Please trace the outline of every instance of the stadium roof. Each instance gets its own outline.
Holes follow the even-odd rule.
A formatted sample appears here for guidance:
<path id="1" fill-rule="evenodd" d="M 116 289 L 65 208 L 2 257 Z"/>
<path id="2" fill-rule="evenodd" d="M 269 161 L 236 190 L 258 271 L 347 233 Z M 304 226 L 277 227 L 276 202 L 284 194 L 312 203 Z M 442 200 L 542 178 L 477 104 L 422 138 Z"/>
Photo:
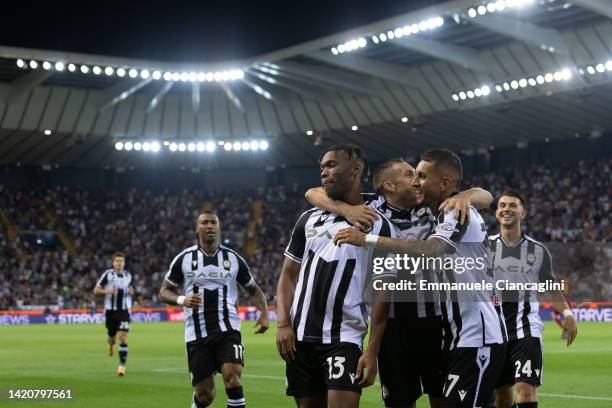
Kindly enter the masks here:
<path id="1" fill-rule="evenodd" d="M 575 0 L 570 3 L 554 0 L 506 0 L 494 1 L 454 0 L 245 60 L 211 64 L 175 63 L 0 46 L 0 164 L 115 167 L 136 166 L 242 167 L 272 165 L 313 165 L 323 144 L 348 141 L 364 146 L 373 162 L 398 155 L 413 156 L 427 147 L 442 146 L 465 152 L 544 140 L 598 134 L 611 128 L 612 22 L 612 3 L 602 0 Z M 218 142 L 243 142 L 265 140 L 271 145 L 267 152 L 226 151 Z M 116 150 L 116 142 L 144 143 L 156 140 L 162 145 L 159 153 Z M 196 151 L 197 142 L 207 142 L 218 149 L 213 153 Z M 176 152 L 167 151 L 176 142 Z"/>

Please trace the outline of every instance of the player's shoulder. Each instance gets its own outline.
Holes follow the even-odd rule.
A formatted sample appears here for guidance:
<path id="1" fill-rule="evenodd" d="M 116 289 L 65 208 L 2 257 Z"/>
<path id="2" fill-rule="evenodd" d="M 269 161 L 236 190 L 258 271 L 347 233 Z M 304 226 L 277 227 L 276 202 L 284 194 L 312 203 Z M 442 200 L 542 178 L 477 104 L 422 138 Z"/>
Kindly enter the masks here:
<path id="1" fill-rule="evenodd" d="M 377 217 L 374 221 L 373 226 L 373 230 L 381 231 L 388 231 L 392 228 L 392 224 L 390 220 L 388 219 L 386 215 L 376 208 L 373 208 L 376 213 Z"/>
<path id="2" fill-rule="evenodd" d="M 177 259 L 191 252 L 197 251 L 198 247 L 197 245 L 192 245 L 180 251 L 175 257 L 175 259 Z"/>
<path id="3" fill-rule="evenodd" d="M 533 244 L 537 247 L 541 248 L 544 252 L 550 255 L 550 252 L 546 246 L 542 242 L 537 240 L 530 236 L 526 234 L 523 234 L 523 236 L 524 240 Z"/>
<path id="4" fill-rule="evenodd" d="M 225 251 L 234 255 L 235 255 L 238 260 L 241 260 L 245 262 L 246 264 L 246 260 L 235 250 L 231 248 L 224 245 L 219 245 L 219 248 L 223 251 Z"/>
<path id="5" fill-rule="evenodd" d="M 501 233 L 496 233 L 498 234 L 490 235 L 488 236 L 488 240 L 491 241 L 496 241 L 500 240 L 501 235 L 499 234 Z"/>

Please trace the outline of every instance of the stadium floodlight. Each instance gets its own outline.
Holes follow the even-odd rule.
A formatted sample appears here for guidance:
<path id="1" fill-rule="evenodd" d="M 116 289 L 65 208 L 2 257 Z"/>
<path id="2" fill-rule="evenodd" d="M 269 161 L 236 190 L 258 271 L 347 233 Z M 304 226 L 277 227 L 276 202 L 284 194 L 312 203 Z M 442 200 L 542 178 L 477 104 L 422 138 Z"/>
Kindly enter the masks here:
<path id="1" fill-rule="evenodd" d="M 490 13 L 494 13 L 497 10 L 496 3 L 490 2 L 492 3 L 488 3 L 486 7 L 488 12 Z"/>
<path id="2" fill-rule="evenodd" d="M 525 88 L 528 84 L 527 79 L 523 78 L 522 77 L 519 81 L 519 85 L 521 88 Z"/>
<path id="3" fill-rule="evenodd" d="M 308 136 L 312 136 L 314 132 L 311 130 L 307 130 L 306 133 Z"/>
<path id="4" fill-rule="evenodd" d="M 485 15 L 487 12 L 487 8 L 483 5 L 482 5 L 478 7 L 477 11 L 479 15 Z"/>
<path id="5" fill-rule="evenodd" d="M 215 151 L 216 150 L 216 146 L 214 142 L 212 141 L 207 141 L 205 147 L 207 152 L 211 153 Z"/>
<path id="6" fill-rule="evenodd" d="M 221 81 L 222 77 L 222 76 L 221 72 L 215 72 L 214 71 L 213 76 L 214 81 L 219 82 Z"/>
<path id="7" fill-rule="evenodd" d="M 352 131 L 356 131 L 358 130 L 358 126 L 357 125 L 353 125 L 351 128 Z"/>
<path id="8" fill-rule="evenodd" d="M 472 90 L 468 90 L 466 93 L 468 98 L 471 99 L 473 99 L 475 96 L 474 92 Z"/>
<path id="9" fill-rule="evenodd" d="M 474 95 L 477 97 L 481 97 L 482 95 L 482 90 L 480 88 L 476 88 L 474 91 Z"/>
<path id="10" fill-rule="evenodd" d="M 121 68 L 117 68 L 116 73 L 118 77 L 124 77 L 126 74 L 126 70 L 124 68 L 120 67 Z"/>
<path id="11" fill-rule="evenodd" d="M 503 88 L 505 91 L 509 91 L 511 88 L 509 84 L 510 83 L 504 82 L 503 84 Z"/>
<path id="12" fill-rule="evenodd" d="M 151 142 L 151 151 L 154 152 L 159 152 L 161 147 L 159 142 L 155 141 Z"/>
<path id="13" fill-rule="evenodd" d="M 338 53 L 344 53 L 346 50 L 346 46 L 343 44 L 341 44 L 337 47 Z"/>
<path id="14" fill-rule="evenodd" d="M 222 71 L 221 74 L 221 79 L 222 81 L 226 81 L 230 79 L 230 73 L 227 71 Z"/>
<path id="15" fill-rule="evenodd" d="M 198 78 L 197 77 L 197 73 L 195 72 L 189 72 L 188 75 L 188 80 L 191 82 L 196 82 Z"/>
<path id="16" fill-rule="evenodd" d="M 554 79 L 554 75 L 551 73 L 546 73 L 544 76 L 545 82 L 547 83 L 551 83 Z"/>
<path id="17" fill-rule="evenodd" d="M 502 86 L 498 85 L 495 85 L 495 88 L 498 93 L 504 92 L 503 91 L 503 90 Z"/>
<path id="18" fill-rule="evenodd" d="M 45 60 L 42 64 L 42 68 L 45 70 L 50 70 L 52 66 L 50 62 L 46 61 Z"/>
<path id="19" fill-rule="evenodd" d="M 143 69 L 140 73 L 140 77 L 143 79 L 148 79 L 150 75 L 150 73 L 147 69 Z"/>
<path id="20" fill-rule="evenodd" d="M 192 152 L 196 150 L 196 144 L 192 142 L 189 142 L 187 146 L 187 150 L 190 152 Z"/>
<path id="21" fill-rule="evenodd" d="M 611 71 L 612 71 L 612 60 L 608 60 L 605 64 L 605 66 L 606 70 Z"/>
<path id="22" fill-rule="evenodd" d="M 467 97 L 466 93 L 462 91 L 459 93 L 459 97 L 461 100 L 465 100 Z"/>
<path id="23" fill-rule="evenodd" d="M 55 66 L 54 66 L 56 71 L 60 71 L 60 72 L 64 70 L 65 66 L 66 65 L 62 62 L 56 62 Z"/>
<path id="24" fill-rule="evenodd" d="M 119 151 L 123 150 L 124 146 L 123 142 L 119 141 L 115 143 L 115 149 Z"/>
<path id="25" fill-rule="evenodd" d="M 468 16 L 472 18 L 474 18 L 477 16 L 477 12 L 476 9 L 472 8 L 471 7 L 468 11 Z"/>
<path id="26" fill-rule="evenodd" d="M 76 70 L 76 65 L 71 63 L 69 64 L 68 65 L 68 71 L 71 72 L 75 72 Z"/>
<path id="27" fill-rule="evenodd" d="M 537 83 L 536 79 L 532 78 L 529 78 L 528 81 L 529 85 L 532 86 L 536 86 L 537 84 Z"/>
<path id="28" fill-rule="evenodd" d="M 148 142 L 144 142 L 142 145 L 142 150 L 146 152 L 150 151 L 151 147 L 150 143 Z"/>
<path id="29" fill-rule="evenodd" d="M 109 67 L 106 67 L 104 71 L 107 76 L 112 76 L 114 72 L 114 71 L 113 67 L 107 66 Z"/>
<path id="30" fill-rule="evenodd" d="M 387 39 L 386 34 L 382 33 L 379 36 L 379 38 L 381 42 L 385 42 Z"/>
<path id="31" fill-rule="evenodd" d="M 590 75 L 594 75 L 595 73 L 596 72 L 594 67 L 592 66 L 587 66 L 586 70 Z"/>
<path id="32" fill-rule="evenodd" d="M 377 36 L 371 36 L 371 39 L 374 44 L 378 44 L 379 42 L 379 40 Z"/>
<path id="33" fill-rule="evenodd" d="M 259 143 L 256 141 L 251 141 L 250 144 L 250 149 L 254 151 L 260 150 L 259 149 Z"/>
<path id="34" fill-rule="evenodd" d="M 481 91 L 483 96 L 487 96 L 489 95 L 491 91 L 489 86 L 487 85 L 485 85 L 481 87 Z"/>
<path id="35" fill-rule="evenodd" d="M 186 146 L 185 143 L 179 143 L 178 145 L 178 149 L 180 152 L 184 152 L 186 150 Z"/>
<path id="36" fill-rule="evenodd" d="M 510 87 L 515 90 L 519 88 L 519 84 L 518 81 L 514 80 L 512 82 L 511 80 Z"/>
<path id="37" fill-rule="evenodd" d="M 100 75 L 102 71 L 100 67 L 98 66 L 94 66 L 92 70 L 92 72 L 96 75 Z"/>
<path id="38" fill-rule="evenodd" d="M 142 149 L 142 144 L 139 142 L 135 142 L 133 146 L 134 148 L 134 150 L 139 151 Z"/>
<path id="39" fill-rule="evenodd" d="M 169 150 L 173 152 L 177 151 L 178 147 L 178 146 L 175 142 L 169 144 Z"/>
<path id="40" fill-rule="evenodd" d="M 389 30 L 387 33 L 387 38 L 389 39 L 393 39 L 395 38 L 394 33 L 392 30 Z"/>
<path id="41" fill-rule="evenodd" d="M 499 11 L 503 11 L 506 7 L 506 2 L 503 0 L 499 0 L 495 3 L 496 7 L 496 10 Z"/>
<path id="42" fill-rule="evenodd" d="M 25 63 L 23 59 L 17 59 L 16 61 L 17 67 L 21 68 L 25 67 L 26 64 Z"/>
<path id="43" fill-rule="evenodd" d="M 222 140 L 219 140 L 218 143 L 219 146 L 222 146 L 226 143 Z"/>
<path id="44" fill-rule="evenodd" d="M 30 68 L 33 69 L 37 69 L 38 67 L 38 62 L 34 60 L 31 60 L 29 63 Z"/>
<path id="45" fill-rule="evenodd" d="M 400 38 L 404 36 L 403 28 L 397 28 L 394 30 L 394 34 L 396 38 Z"/>
<path id="46" fill-rule="evenodd" d="M 157 70 L 153 72 L 152 76 L 154 80 L 158 80 L 160 79 L 162 75 L 160 71 Z"/>
<path id="47" fill-rule="evenodd" d="M 171 80 L 175 82 L 178 82 L 180 79 L 180 74 L 177 72 L 173 72 L 171 75 Z"/>
<path id="48" fill-rule="evenodd" d="M 597 72 L 602 73 L 605 71 L 605 67 L 604 64 L 600 64 L 602 63 L 598 64 L 597 64 L 595 68 Z"/>
<path id="49" fill-rule="evenodd" d="M 49 129 L 45 129 L 44 132 L 44 134 L 48 136 L 52 134 L 52 131 Z"/>
<path id="50" fill-rule="evenodd" d="M 232 144 L 230 143 L 225 143 L 224 146 L 224 150 L 227 151 L 231 151 L 232 149 Z"/>
<path id="51" fill-rule="evenodd" d="M 567 68 L 566 68 L 561 71 L 561 79 L 564 80 L 568 80 L 572 78 L 572 74 L 573 75 L 571 70 Z M 612 69 L 612 65 L 611 63 L 611 67 Z"/>
<path id="52" fill-rule="evenodd" d="M 238 151 L 240 151 L 242 146 L 240 142 L 234 142 L 232 145 L 233 150 Z"/>
<path id="53" fill-rule="evenodd" d="M 83 74 L 87 74 L 89 71 L 89 67 L 86 65 L 81 65 L 80 70 Z"/>
<path id="54" fill-rule="evenodd" d="M 129 70 L 128 74 L 130 78 L 136 78 L 138 75 L 138 71 L 135 69 L 133 68 Z"/>
<path id="55" fill-rule="evenodd" d="M 542 75 L 538 75 L 536 78 L 536 82 L 540 85 L 544 84 L 545 82 L 544 76 Z"/>
<path id="56" fill-rule="evenodd" d="M 167 81 L 171 81 L 172 79 L 172 73 L 168 72 L 164 72 L 163 77 L 164 80 Z"/>
<path id="57" fill-rule="evenodd" d="M 332 47 L 331 50 L 332 54 L 334 55 L 338 55 L 339 52 L 338 51 L 336 47 Z"/>
<path id="58" fill-rule="evenodd" d="M 128 141 L 124 143 L 124 149 L 127 151 L 131 151 L 133 147 L 133 146 L 132 142 Z"/>
<path id="59" fill-rule="evenodd" d="M 168 141 L 164 141 L 163 144 L 165 146 L 169 146 L 170 142 Z"/>
<path id="60" fill-rule="evenodd" d="M 206 73 L 204 72 L 199 72 L 197 75 L 197 80 L 200 82 L 204 82 L 206 79 Z"/>
<path id="61" fill-rule="evenodd" d="M 243 142 L 242 142 L 241 146 L 242 150 L 246 151 L 250 150 L 250 143 L 247 141 Z"/>
<path id="62" fill-rule="evenodd" d="M 265 140 L 261 140 L 259 144 L 260 149 L 265 151 L 266 150 L 268 149 L 269 145 L 269 143 Z"/>
<path id="63" fill-rule="evenodd" d="M 205 146 L 203 142 L 198 142 L 196 145 L 196 150 L 199 152 L 203 152 L 205 150 Z"/>
<path id="64" fill-rule="evenodd" d="M 205 74 L 206 81 L 211 82 L 214 80 L 214 73 L 210 72 L 209 72 Z"/>
<path id="65" fill-rule="evenodd" d="M 459 96 L 456 94 L 452 94 L 452 99 L 455 101 L 459 101 Z"/>
<path id="66" fill-rule="evenodd" d="M 402 117 L 401 120 L 402 123 L 407 123 L 409 121 L 408 117 Z M 454 95 L 455 97 L 458 95 Z"/>

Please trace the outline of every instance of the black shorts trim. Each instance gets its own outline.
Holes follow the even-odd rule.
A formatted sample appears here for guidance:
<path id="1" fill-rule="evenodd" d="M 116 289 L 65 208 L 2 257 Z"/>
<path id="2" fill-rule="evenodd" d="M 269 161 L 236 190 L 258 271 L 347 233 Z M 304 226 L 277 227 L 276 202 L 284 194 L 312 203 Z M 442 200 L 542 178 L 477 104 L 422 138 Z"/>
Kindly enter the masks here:
<path id="1" fill-rule="evenodd" d="M 105 310 L 105 324 L 107 331 L 108 337 L 115 337 L 118 331 L 122 331 L 129 332 L 131 319 L 130 318 L 130 314 L 128 310 Z"/>
<path id="2" fill-rule="evenodd" d="M 286 373 L 287 385 L 286 392 L 287 396 L 302 397 L 325 394 L 330 390 L 337 390 L 350 391 L 361 394 L 361 389 L 358 385 L 360 379 L 355 377 L 358 361 L 362 353 L 360 347 L 353 343 L 345 342 L 330 344 L 311 343 L 297 341 L 295 357 L 292 361 L 286 363 Z"/>
<path id="3" fill-rule="evenodd" d="M 239 331 L 233 330 L 226 332 L 220 332 L 207 336 L 202 339 L 193 341 L 186 343 L 188 366 L 192 384 L 194 386 L 217 372 L 221 372 L 221 367 L 224 363 L 239 364 L 244 366 L 244 347 L 241 340 L 241 335 Z"/>
<path id="4" fill-rule="evenodd" d="M 501 378 L 498 384 L 498 388 L 503 386 L 510 385 L 521 382 L 537 386 L 542 385 L 543 363 L 543 346 L 540 338 L 534 337 L 525 337 L 525 338 L 509 341 L 508 346 L 507 353 Z"/>
<path id="5" fill-rule="evenodd" d="M 427 320 L 427 324 L 419 323 L 416 330 L 412 320 L 398 319 L 389 319 L 384 333 L 378 358 L 382 397 L 386 407 L 401 407 L 410 406 L 425 393 L 433 397 L 441 397 L 443 384 L 442 377 L 442 327 L 440 318 L 417 320 Z"/>

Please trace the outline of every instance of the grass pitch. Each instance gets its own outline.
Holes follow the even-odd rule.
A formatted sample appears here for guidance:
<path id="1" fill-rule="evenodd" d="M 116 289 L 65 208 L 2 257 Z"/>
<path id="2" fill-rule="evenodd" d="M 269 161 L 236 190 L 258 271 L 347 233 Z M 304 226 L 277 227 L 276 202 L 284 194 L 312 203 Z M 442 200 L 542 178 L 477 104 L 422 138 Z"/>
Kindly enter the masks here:
<path id="1" fill-rule="evenodd" d="M 58 406 L 95 408 L 122 407 L 190 407 L 191 391 L 186 362 L 182 323 L 166 323 L 133 324 L 131 328 L 126 376 L 120 379 L 115 373 L 118 363 L 117 355 L 111 358 L 106 355 L 106 334 L 103 325 L 87 325 L 49 326 L 43 325 L 0 327 L 0 388 L 3 394 L 0 400 L 1 407 L 54 407 Z M 575 344 L 568 350 L 559 338 L 560 330 L 550 323 L 546 323 L 543 385 L 540 389 L 540 408 L 597 408 L 612 407 L 612 323 L 579 323 L 579 334 Z M 247 407 L 295 407 L 294 401 L 284 394 L 284 364 L 276 352 L 273 329 L 263 335 L 252 335 L 252 322 L 245 322 L 242 327 L 246 363 L 243 380 Z M 8 402 L 5 398 L 7 389 L 67 388 L 73 389 L 74 399 L 70 402 L 38 402 L 16 401 Z M 361 407 L 382 407 L 379 384 L 364 391 Z M 220 377 L 217 375 L 217 398 L 211 407 L 226 408 L 226 397 Z M 429 407 L 425 396 L 416 403 L 418 408 Z"/>

